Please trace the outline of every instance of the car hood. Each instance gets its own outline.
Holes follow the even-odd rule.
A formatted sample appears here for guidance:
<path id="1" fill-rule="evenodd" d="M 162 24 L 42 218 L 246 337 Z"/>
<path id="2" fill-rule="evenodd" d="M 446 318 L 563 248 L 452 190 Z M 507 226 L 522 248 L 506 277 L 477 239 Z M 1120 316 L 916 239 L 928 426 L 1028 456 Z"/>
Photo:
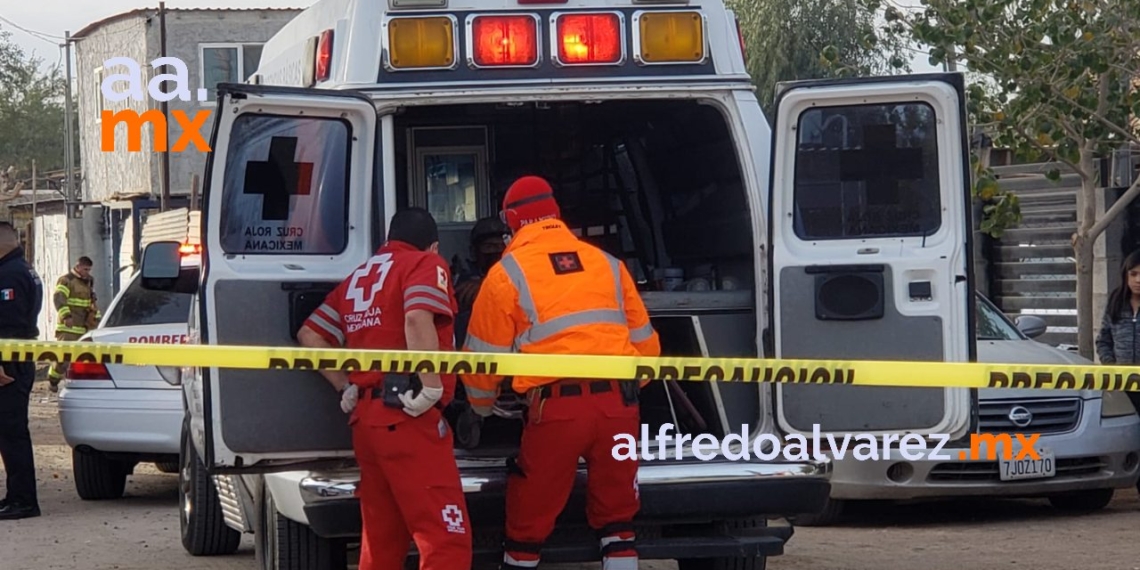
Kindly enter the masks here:
<path id="1" fill-rule="evenodd" d="M 1047 345 L 1033 340 L 978 340 L 977 345 L 977 358 L 979 362 L 988 363 L 1089 365 L 1093 363 L 1076 353 Z M 1096 398 L 1101 396 L 1101 392 L 1096 390 L 1046 390 L 1024 389 L 979 389 L 979 398 L 986 400 L 1050 396 L 1065 397 L 1079 396 L 1085 398 Z"/>

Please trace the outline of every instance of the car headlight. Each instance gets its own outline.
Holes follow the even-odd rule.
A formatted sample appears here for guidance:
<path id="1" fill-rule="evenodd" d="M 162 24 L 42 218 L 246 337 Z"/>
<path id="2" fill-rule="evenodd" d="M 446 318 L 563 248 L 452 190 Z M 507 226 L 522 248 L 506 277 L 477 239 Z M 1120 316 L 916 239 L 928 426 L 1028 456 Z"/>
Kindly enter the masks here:
<path id="1" fill-rule="evenodd" d="M 1103 393 L 1101 417 L 1114 417 L 1131 415 L 1137 412 L 1126 392 L 1116 391 L 1106 391 Z"/>

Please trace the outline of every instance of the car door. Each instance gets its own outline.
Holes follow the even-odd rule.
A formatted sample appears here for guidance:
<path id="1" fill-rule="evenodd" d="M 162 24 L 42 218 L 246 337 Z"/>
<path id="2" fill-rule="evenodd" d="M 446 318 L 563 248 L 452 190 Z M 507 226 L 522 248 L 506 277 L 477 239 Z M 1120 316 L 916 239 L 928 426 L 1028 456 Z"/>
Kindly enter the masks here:
<path id="1" fill-rule="evenodd" d="M 891 77 L 799 82 L 781 85 L 775 115 L 769 208 L 770 238 L 771 324 L 775 357 L 789 359 L 927 361 L 971 361 L 975 359 L 970 176 L 963 79 L 959 74 L 933 74 Z M 824 433 L 947 433 L 960 437 L 970 429 L 972 393 L 969 389 L 871 387 L 848 385 L 778 384 L 777 419 L 782 431 L 810 435 L 817 424 Z"/>
<path id="2" fill-rule="evenodd" d="M 377 114 L 371 100 L 359 93 L 261 86 L 229 86 L 220 94 L 208 170 L 209 185 L 204 194 L 202 276 L 200 299 L 199 343 L 224 345 L 297 346 L 296 333 L 303 322 L 331 290 L 373 252 L 378 183 L 374 178 Z M 346 416 L 339 407 L 339 395 L 318 372 L 201 368 L 206 464 L 221 472 L 273 469 L 278 466 L 351 456 L 351 438 Z"/>

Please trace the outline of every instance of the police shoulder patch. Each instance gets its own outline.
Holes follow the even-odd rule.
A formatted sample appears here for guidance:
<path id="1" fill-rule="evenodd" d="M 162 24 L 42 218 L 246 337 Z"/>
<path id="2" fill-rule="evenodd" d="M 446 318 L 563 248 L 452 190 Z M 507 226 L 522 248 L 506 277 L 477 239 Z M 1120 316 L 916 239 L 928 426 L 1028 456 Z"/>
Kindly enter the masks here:
<path id="1" fill-rule="evenodd" d="M 577 252 L 562 252 L 558 253 L 551 253 L 549 255 L 555 274 L 560 275 L 584 271 L 580 258 Z"/>

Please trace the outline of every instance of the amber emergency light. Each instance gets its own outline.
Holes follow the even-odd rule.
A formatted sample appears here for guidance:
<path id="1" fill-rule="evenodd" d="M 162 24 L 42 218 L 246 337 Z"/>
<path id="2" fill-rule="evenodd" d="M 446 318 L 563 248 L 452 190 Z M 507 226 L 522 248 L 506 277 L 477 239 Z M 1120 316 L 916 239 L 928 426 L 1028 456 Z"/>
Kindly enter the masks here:
<path id="1" fill-rule="evenodd" d="M 393 69 L 451 68 L 455 61 L 455 27 L 453 18 L 444 17 L 419 17 L 393 18 L 388 23 L 389 64 Z"/>
<path id="2" fill-rule="evenodd" d="M 690 63 L 703 61 L 705 54 L 704 21 L 700 12 L 684 11 L 682 12 L 646 12 L 639 15 L 635 23 L 639 38 L 638 59 L 645 63 Z"/>
<path id="3" fill-rule="evenodd" d="M 621 62 L 624 56 L 622 27 L 619 15 L 612 13 L 573 13 L 556 16 L 554 29 L 558 60 L 562 65 L 580 65 L 617 64 Z"/>
<path id="4" fill-rule="evenodd" d="M 469 51 L 472 63 L 479 67 L 514 67 L 521 66 L 530 67 L 538 64 L 539 58 L 538 19 L 531 15 L 502 15 L 500 16 L 476 16 L 471 19 Z"/>

